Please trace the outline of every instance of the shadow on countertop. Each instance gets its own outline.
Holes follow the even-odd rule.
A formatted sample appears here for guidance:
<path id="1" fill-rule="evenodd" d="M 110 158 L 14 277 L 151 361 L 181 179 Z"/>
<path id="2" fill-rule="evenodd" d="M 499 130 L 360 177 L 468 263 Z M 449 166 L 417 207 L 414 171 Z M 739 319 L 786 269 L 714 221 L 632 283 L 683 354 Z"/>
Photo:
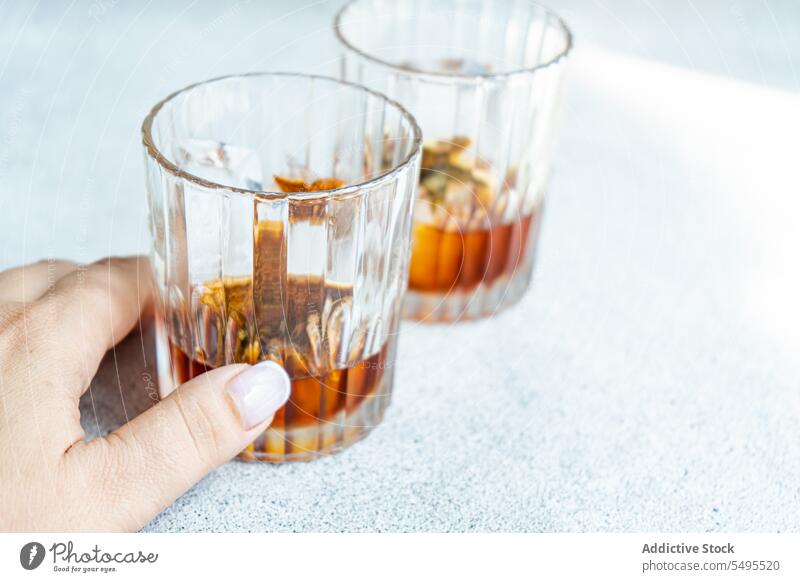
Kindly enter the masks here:
<path id="1" fill-rule="evenodd" d="M 108 433 L 137 416 L 151 407 L 158 401 L 158 384 L 156 366 L 154 325 L 150 322 L 141 331 L 135 330 L 113 349 L 106 353 L 89 388 L 80 400 L 80 410 L 81 424 L 89 440 Z"/>

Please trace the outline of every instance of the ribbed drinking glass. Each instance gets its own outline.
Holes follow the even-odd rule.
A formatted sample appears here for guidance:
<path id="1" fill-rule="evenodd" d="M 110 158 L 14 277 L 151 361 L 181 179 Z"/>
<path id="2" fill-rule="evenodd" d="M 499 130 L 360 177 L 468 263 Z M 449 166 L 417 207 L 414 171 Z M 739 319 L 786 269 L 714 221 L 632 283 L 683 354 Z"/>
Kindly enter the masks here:
<path id="1" fill-rule="evenodd" d="M 403 104 L 418 119 L 425 138 L 419 191 L 415 214 L 413 241 L 405 315 L 415 320 L 448 321 L 486 316 L 519 300 L 529 286 L 551 163 L 565 62 L 572 44 L 570 31 L 559 17 L 540 5 L 524 0 L 353 0 L 338 13 L 334 29 L 343 47 L 342 78 L 379 90 Z"/>
<path id="2" fill-rule="evenodd" d="M 407 282 L 413 202 L 418 180 L 421 138 L 416 122 L 403 108 L 380 94 L 350 83 L 322 77 L 275 73 L 224 77 L 190 86 L 169 96 L 154 107 L 143 123 L 147 190 L 152 236 L 152 262 L 157 290 L 157 338 L 160 391 L 162 398 L 180 384 L 209 369 L 236 362 L 254 363 L 268 358 L 284 365 L 293 381 L 289 402 L 278 411 L 270 428 L 240 455 L 244 459 L 274 461 L 306 460 L 337 451 L 367 434 L 381 419 L 390 399 L 401 303 Z"/>

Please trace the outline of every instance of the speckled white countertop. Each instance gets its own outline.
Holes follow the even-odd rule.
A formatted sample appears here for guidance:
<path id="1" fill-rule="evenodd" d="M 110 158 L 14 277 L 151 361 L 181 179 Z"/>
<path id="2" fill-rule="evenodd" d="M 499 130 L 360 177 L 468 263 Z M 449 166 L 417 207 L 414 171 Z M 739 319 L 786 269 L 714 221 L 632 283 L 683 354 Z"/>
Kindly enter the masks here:
<path id="1" fill-rule="evenodd" d="M 800 9 L 792 0 L 712 3 L 631 0 L 612 2 L 551 1 L 574 27 L 578 45 L 569 78 L 560 153 L 545 220 L 534 287 L 520 305 L 489 320 L 452 327 L 403 325 L 394 400 L 383 424 L 367 439 L 339 455 L 308 464 L 277 466 L 229 463 L 205 479 L 150 524 L 146 531 L 484 531 L 799 530 L 800 522 L 800 170 L 796 154 L 800 147 Z M 172 89 L 223 73 L 270 69 L 331 72 L 336 51 L 329 24 L 339 2 L 143 2 L 97 0 L 67 4 L 4 3 L 0 20 L 0 175 L 2 268 L 52 255 L 81 260 L 148 249 L 138 125 L 149 107 Z M 88 433 L 108 430 L 147 406 L 145 374 L 154 370 L 149 335 L 144 355 L 139 337 L 129 338 L 105 364 L 81 406 Z"/>

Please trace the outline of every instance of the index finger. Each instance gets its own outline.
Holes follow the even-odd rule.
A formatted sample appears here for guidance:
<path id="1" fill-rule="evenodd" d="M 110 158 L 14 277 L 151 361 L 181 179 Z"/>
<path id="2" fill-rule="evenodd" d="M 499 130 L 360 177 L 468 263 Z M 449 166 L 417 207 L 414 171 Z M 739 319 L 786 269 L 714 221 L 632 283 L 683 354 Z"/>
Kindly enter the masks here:
<path id="1" fill-rule="evenodd" d="M 152 279 L 147 258 L 141 256 L 108 258 L 78 269 L 61 279 L 54 285 L 52 293 L 42 298 L 39 302 L 51 302 L 60 315 L 52 331 L 54 337 L 65 339 L 72 338 L 62 349 L 75 358 L 86 363 L 91 370 L 85 380 L 86 386 L 94 375 L 104 354 L 123 339 L 136 325 L 141 315 L 152 303 Z"/>
<path id="2" fill-rule="evenodd" d="M 106 351 L 126 336 L 135 326 L 141 313 L 152 302 L 152 286 L 148 260 L 143 257 L 105 259 L 85 267 L 81 267 L 57 281 L 52 290 L 34 302 L 6 308 L 2 315 L 5 323 L 0 333 L 5 404 L 13 410 L 13 429 L 40 435 L 36 442 L 54 451 L 63 451 L 83 436 L 77 409 L 77 399 L 88 387 Z"/>
<path id="3" fill-rule="evenodd" d="M 72 272 L 77 266 L 74 262 L 54 259 L 45 259 L 38 262 L 10 269 L 0 273 L 0 303 L 11 302 L 29 302 L 38 299 L 60 279 L 67 274 Z"/>

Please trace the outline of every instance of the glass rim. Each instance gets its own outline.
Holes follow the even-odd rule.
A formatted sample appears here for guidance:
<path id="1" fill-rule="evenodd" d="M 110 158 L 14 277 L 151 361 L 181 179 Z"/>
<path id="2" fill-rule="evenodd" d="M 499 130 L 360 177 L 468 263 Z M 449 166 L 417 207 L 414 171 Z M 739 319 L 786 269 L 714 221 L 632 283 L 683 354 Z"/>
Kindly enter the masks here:
<path id="1" fill-rule="evenodd" d="M 486 80 L 503 80 L 533 73 L 539 70 L 551 67 L 567 57 L 573 48 L 573 37 L 572 32 L 562 17 L 552 9 L 542 4 L 532 1 L 527 3 L 543 10 L 548 16 L 554 18 L 564 33 L 566 43 L 564 49 L 547 62 L 528 67 L 523 67 L 502 71 L 473 74 L 405 68 L 397 64 L 375 56 L 355 46 L 341 31 L 341 24 L 346 12 L 355 5 L 364 0 L 348 0 L 345 4 L 337 13 L 334 19 L 334 33 L 337 38 L 347 49 L 372 62 L 410 76 L 421 77 L 428 77 L 432 79 L 468 82 L 478 82 Z"/>
<path id="2" fill-rule="evenodd" d="M 410 166 L 421 154 L 423 138 L 421 130 L 414 116 L 398 102 L 381 93 L 362 85 L 328 76 L 302 73 L 261 71 L 225 75 L 193 83 L 171 93 L 154 105 L 145 118 L 141 127 L 142 143 L 148 156 L 152 159 L 164 170 L 176 177 L 211 190 L 237 193 L 260 199 L 276 200 L 281 199 L 307 200 L 317 198 L 332 198 L 350 195 L 363 190 L 371 190 L 392 179 Z M 369 93 L 398 110 L 403 118 L 408 122 L 413 133 L 412 147 L 403 160 L 375 177 L 338 188 L 308 192 L 285 192 L 273 190 L 260 190 L 237 187 L 223 184 L 206 179 L 180 168 L 156 147 L 152 134 L 152 125 L 157 115 L 165 105 L 177 97 L 198 87 L 209 85 L 229 79 L 247 79 L 253 77 L 280 77 L 319 80 L 330 82 Z"/>

